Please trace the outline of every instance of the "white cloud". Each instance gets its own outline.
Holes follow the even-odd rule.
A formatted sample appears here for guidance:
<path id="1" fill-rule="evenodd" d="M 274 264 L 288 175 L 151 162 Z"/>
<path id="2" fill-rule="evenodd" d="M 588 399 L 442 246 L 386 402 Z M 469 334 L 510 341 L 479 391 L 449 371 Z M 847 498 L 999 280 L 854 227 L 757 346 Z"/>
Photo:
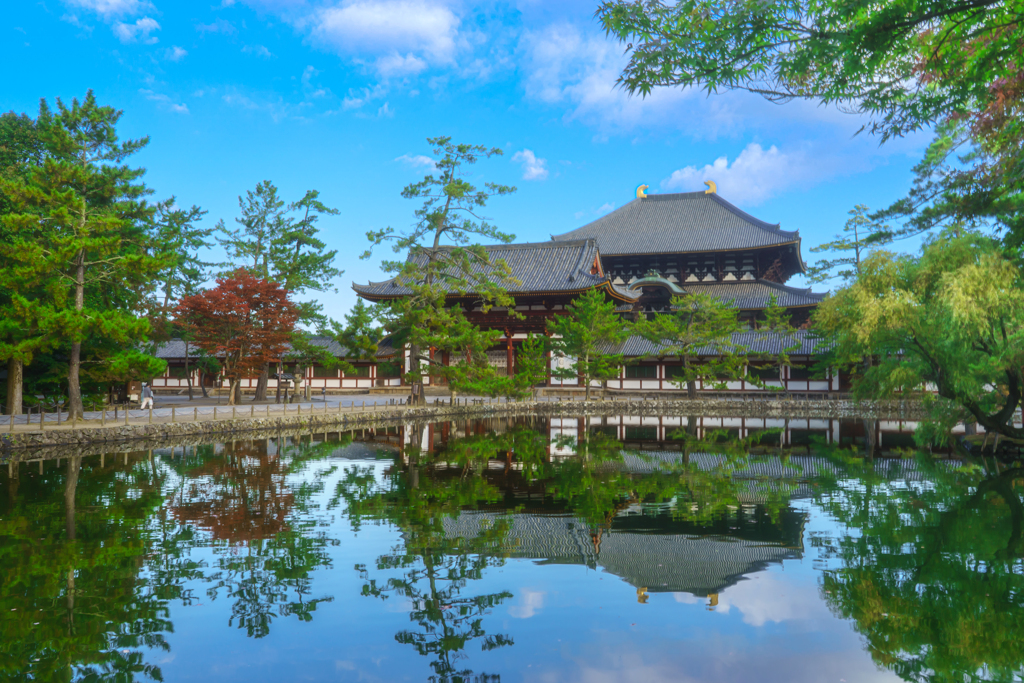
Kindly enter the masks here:
<path id="1" fill-rule="evenodd" d="M 679 126 L 680 107 L 694 97 L 691 91 L 676 89 L 658 89 L 646 98 L 632 97 L 615 84 L 626 60 L 617 41 L 598 35 L 586 35 L 575 26 L 564 24 L 548 27 L 542 31 L 526 33 L 520 43 L 525 52 L 524 65 L 526 73 L 525 88 L 527 97 L 548 104 L 566 104 L 569 108 L 565 119 L 581 121 L 605 131 L 631 129 L 641 124 Z"/>
<path id="2" fill-rule="evenodd" d="M 827 605 L 822 601 L 813 587 L 788 580 L 782 580 L 770 573 L 757 574 L 729 589 L 720 595 L 719 601 L 716 611 L 727 615 L 733 606 L 742 613 L 744 622 L 755 627 L 760 627 L 769 622 L 780 623 L 786 621 L 811 621 L 819 619 L 826 619 L 830 616 Z"/>
<path id="3" fill-rule="evenodd" d="M 378 99 L 382 99 L 387 93 L 387 89 L 383 86 L 379 84 L 371 88 L 351 89 L 343 100 L 342 105 L 342 110 L 358 109 L 370 102 Z"/>
<path id="4" fill-rule="evenodd" d="M 199 33 L 204 35 L 207 33 L 219 33 L 229 35 L 236 33 L 237 30 L 233 24 L 223 19 L 218 19 L 208 24 L 197 24 L 196 29 Z"/>
<path id="5" fill-rule="evenodd" d="M 515 153 L 512 158 L 513 162 L 522 164 L 523 170 L 523 179 L 528 180 L 543 180 L 547 179 L 549 172 L 546 166 L 547 159 L 537 158 L 534 152 L 528 149 L 524 149 Z"/>
<path id="6" fill-rule="evenodd" d="M 385 102 L 377 111 L 377 116 L 383 118 L 393 118 L 395 112 L 389 107 L 389 103 Z"/>
<path id="7" fill-rule="evenodd" d="M 160 29 L 160 25 L 153 19 L 147 16 L 139 19 L 133 24 L 117 22 L 112 27 L 114 33 L 122 43 L 130 43 L 138 41 L 148 44 L 153 44 L 159 41 L 157 37 L 149 35 L 153 32 Z"/>
<path id="8" fill-rule="evenodd" d="M 582 211 L 578 211 L 573 214 L 576 219 L 581 219 L 586 216 L 591 215 L 601 216 L 611 211 L 615 208 L 615 203 L 607 202 L 597 208 L 592 210 Z"/>
<path id="9" fill-rule="evenodd" d="M 454 57 L 459 20 L 449 8 L 439 3 L 428 0 L 347 0 L 339 5 L 320 8 L 308 21 L 313 39 L 341 53 L 364 55 L 383 55 L 379 67 L 390 68 L 403 67 L 406 71 L 422 62 L 441 64 L 451 63 Z"/>
<path id="10" fill-rule="evenodd" d="M 153 8 L 152 4 L 143 0 L 63 0 L 66 5 L 79 8 L 93 12 L 107 19 L 116 17 L 131 16 L 138 14 Z"/>
<path id="11" fill-rule="evenodd" d="M 61 16 L 61 21 L 65 22 L 87 33 L 91 33 L 92 27 L 82 23 L 76 14 L 66 13 Z"/>
<path id="12" fill-rule="evenodd" d="M 165 58 L 169 61 L 177 62 L 184 58 L 188 54 L 186 50 L 178 46 L 173 46 L 165 51 Z"/>
<path id="13" fill-rule="evenodd" d="M 427 62 L 410 53 L 403 56 L 396 52 L 379 58 L 375 61 L 375 68 L 380 75 L 385 78 L 406 76 L 418 74 L 428 67 Z"/>
<path id="14" fill-rule="evenodd" d="M 156 102 L 164 108 L 176 113 L 186 114 L 190 113 L 188 107 L 183 103 L 175 103 L 170 97 L 165 94 L 159 93 L 146 89 L 140 89 L 139 92 L 148 100 Z"/>
<path id="15" fill-rule="evenodd" d="M 423 155 L 415 155 L 403 154 L 394 160 L 413 168 L 426 168 L 432 171 L 436 169 L 436 165 L 435 160 L 430 157 Z"/>
<path id="16" fill-rule="evenodd" d="M 521 619 L 527 619 L 531 617 L 544 606 L 546 596 L 546 592 L 524 589 L 518 594 L 519 604 L 511 606 L 508 611 L 509 615 L 514 618 Z"/>
<path id="17" fill-rule="evenodd" d="M 265 58 L 271 58 L 273 55 L 268 48 L 262 45 L 247 45 L 242 48 L 243 53 L 251 54 Z"/>
<path id="18" fill-rule="evenodd" d="M 275 93 L 267 95 L 257 92 L 247 93 L 235 87 L 230 87 L 221 96 L 222 101 L 228 105 L 251 111 L 265 113 L 276 123 L 288 118 L 299 115 L 305 104 L 293 105 L 284 101 L 280 96 Z"/>
<path id="19" fill-rule="evenodd" d="M 717 185 L 718 193 L 731 202 L 750 205 L 756 205 L 796 185 L 825 179 L 838 170 L 837 165 L 819 158 L 811 159 L 809 155 L 802 151 L 783 153 L 774 145 L 766 150 L 756 143 L 749 143 L 730 165 L 727 156 L 721 156 L 712 163 L 702 167 L 688 166 L 675 171 L 660 184 L 663 189 L 686 191 L 696 191 L 704 189 L 703 181 L 712 179 Z"/>

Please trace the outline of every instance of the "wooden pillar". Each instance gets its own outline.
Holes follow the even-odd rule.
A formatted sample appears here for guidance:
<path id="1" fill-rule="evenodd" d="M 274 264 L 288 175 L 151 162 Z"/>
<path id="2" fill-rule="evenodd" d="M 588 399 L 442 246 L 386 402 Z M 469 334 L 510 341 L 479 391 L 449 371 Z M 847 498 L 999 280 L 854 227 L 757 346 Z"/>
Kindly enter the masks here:
<path id="1" fill-rule="evenodd" d="M 510 332 L 506 332 L 507 338 L 507 376 L 514 376 L 514 350 L 512 338 L 512 334 Z"/>

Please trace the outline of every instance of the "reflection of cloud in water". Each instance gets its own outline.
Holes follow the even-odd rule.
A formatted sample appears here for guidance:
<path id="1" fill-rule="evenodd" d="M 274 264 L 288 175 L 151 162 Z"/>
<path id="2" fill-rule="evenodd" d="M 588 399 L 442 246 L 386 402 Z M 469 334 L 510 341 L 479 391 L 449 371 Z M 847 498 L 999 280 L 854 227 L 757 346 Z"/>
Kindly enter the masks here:
<path id="1" fill-rule="evenodd" d="M 816 588 L 799 582 L 785 581 L 770 573 L 762 573 L 750 577 L 725 591 L 720 595 L 716 611 L 727 615 L 733 607 L 742 614 L 744 623 L 757 627 L 769 622 L 800 621 L 827 619 L 830 614 L 826 605 L 819 597 Z"/>
<path id="2" fill-rule="evenodd" d="M 509 608 L 509 615 L 518 619 L 526 619 L 531 617 L 539 610 L 543 608 L 545 600 L 546 592 L 524 589 L 518 592 L 519 604 L 514 605 Z"/>
<path id="3" fill-rule="evenodd" d="M 752 671 L 758 672 L 756 679 L 759 683 L 809 683 L 846 681 L 850 683 L 887 683 L 900 681 L 892 672 L 879 670 L 858 646 L 848 651 L 833 650 L 837 638 L 857 638 L 844 625 L 841 634 L 827 632 L 809 646 L 808 639 L 774 638 L 763 640 L 747 640 L 740 634 L 723 634 L 709 631 L 708 637 L 683 641 L 643 638 L 625 640 L 622 633 L 608 633 L 602 638 L 586 644 L 567 658 L 566 667 L 540 672 L 534 680 L 557 683 L 750 683 Z"/>

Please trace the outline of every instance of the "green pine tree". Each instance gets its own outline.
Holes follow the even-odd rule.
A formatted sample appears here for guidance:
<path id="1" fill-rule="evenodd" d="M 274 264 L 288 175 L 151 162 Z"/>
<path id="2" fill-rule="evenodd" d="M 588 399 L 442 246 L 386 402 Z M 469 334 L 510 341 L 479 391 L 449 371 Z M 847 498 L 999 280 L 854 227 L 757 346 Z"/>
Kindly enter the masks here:
<path id="1" fill-rule="evenodd" d="M 167 267 L 167 259 L 154 254 L 155 246 L 149 227 L 154 210 L 144 199 L 151 192 L 140 181 L 145 169 L 131 168 L 123 162 L 148 144 L 148 138 L 120 142 L 116 128 L 122 112 L 98 104 L 91 90 L 82 102 L 74 99 L 69 107 L 57 98 L 55 114 L 43 100 L 36 123 L 46 154 L 40 165 L 30 167 L 26 178 L 4 183 L 4 190 L 16 210 L 4 220 L 11 238 L 0 246 L 0 254 L 22 283 L 12 296 L 21 306 L 30 307 L 35 328 L 54 343 L 70 346 L 67 377 L 70 415 L 82 418 L 83 407 L 81 381 L 84 341 L 106 340 L 124 347 L 146 339 L 150 323 L 139 315 L 156 276 Z M 33 301 L 23 295 L 39 287 L 45 294 Z"/>
<path id="2" fill-rule="evenodd" d="M 892 232 L 888 226 L 874 221 L 868 216 L 868 207 L 859 203 L 849 213 L 851 217 L 845 224 L 843 230 L 844 234 L 836 235 L 834 240 L 809 249 L 813 253 L 822 253 L 837 252 L 841 255 L 836 258 L 820 260 L 808 269 L 807 274 L 811 282 L 827 282 L 839 276 L 846 284 L 855 279 L 860 273 L 862 261 L 872 247 L 879 247 L 892 241 Z"/>
<path id="3" fill-rule="evenodd" d="M 432 173 L 403 189 L 402 196 L 409 199 L 421 199 L 424 203 L 415 213 L 417 222 L 407 231 L 397 231 L 390 227 L 366 233 L 372 247 L 363 254 L 363 259 L 371 256 L 373 247 L 390 242 L 395 253 L 406 253 L 404 261 L 383 261 L 383 270 L 394 273 L 397 282 L 411 290 L 411 295 L 391 303 L 386 326 L 396 345 L 409 349 L 410 367 L 406 377 L 420 390 L 413 393 L 423 399 L 422 383 L 426 374 L 420 365 L 431 362 L 426 349 L 446 346 L 463 350 L 476 348 L 488 334 L 470 332 L 459 318 L 461 314 L 446 310 L 446 294 L 472 292 L 480 298 L 484 311 L 494 306 L 507 307 L 514 316 L 514 300 L 507 294 L 506 285 L 511 281 L 510 270 L 503 261 L 492 262 L 485 248 L 473 242 L 482 238 L 510 243 L 515 236 L 501 231 L 479 215 L 491 197 L 511 194 L 516 188 L 488 182 L 480 189 L 467 180 L 468 167 L 484 159 L 503 154 L 499 148 L 453 143 L 450 137 L 435 137 L 426 141 L 435 148 L 437 176 Z M 465 338 L 441 343 L 448 331 L 456 329 L 466 333 Z"/>
<path id="4" fill-rule="evenodd" d="M 802 345 L 796 337 L 797 328 L 792 325 L 792 314 L 784 307 L 779 304 L 776 294 L 772 294 L 767 307 L 763 311 L 762 318 L 758 325 L 760 341 L 764 342 L 764 347 L 770 350 L 753 354 L 749 359 L 762 368 L 771 368 L 767 373 L 763 370 L 757 375 L 750 374 L 747 380 L 764 388 L 775 390 L 774 386 L 765 384 L 765 380 L 776 380 L 781 383 L 783 392 L 788 394 L 781 377 L 783 367 L 791 365 L 790 355 Z"/>
<path id="5" fill-rule="evenodd" d="M 287 205 L 279 196 L 276 186 L 268 179 L 257 184 L 255 189 L 238 198 L 240 216 L 234 220 L 240 226 L 230 231 L 221 220 L 216 229 L 225 236 L 217 239 L 225 248 L 231 262 L 226 273 L 243 266 L 257 278 L 277 282 L 294 295 L 302 295 L 308 292 L 338 291 L 330 283 L 345 272 L 334 267 L 337 250 L 325 250 L 326 244 L 317 237 L 319 231 L 317 223 L 321 215 L 336 215 L 340 212 L 321 203 L 317 190 L 310 190 L 298 201 Z M 325 329 L 331 324 L 322 313 L 322 305 L 316 301 L 297 303 L 300 313 L 300 324 Z M 265 400 L 270 369 L 264 369 L 259 377 L 254 400 Z"/>
<path id="6" fill-rule="evenodd" d="M 16 262 L 4 260 L 0 262 L 0 360 L 7 363 L 7 389 L 4 402 L 6 414 L 20 414 L 23 409 L 23 368 L 41 348 L 46 341 L 32 329 L 32 315 L 25 302 L 19 303 L 12 294 L 19 291 L 24 292 L 24 284 L 19 276 Z M 35 121 L 26 115 L 10 112 L 0 115 L 0 243 L 7 243 L 15 238 L 4 219 L 16 210 L 5 190 L 5 183 L 23 182 L 31 166 L 41 163 L 44 152 Z"/>
<path id="7" fill-rule="evenodd" d="M 678 356 L 683 364 L 678 375 L 670 380 L 681 388 L 685 386 L 689 398 L 695 398 L 698 380 L 717 389 L 724 388 L 726 381 L 743 377 L 746 348 L 735 342 L 734 337 L 745 329 L 739 318 L 739 310 L 729 301 L 725 301 L 704 293 L 673 297 L 670 311 L 638 322 L 635 327 L 636 332 L 660 347 L 657 352 L 658 357 Z"/>
<path id="8" fill-rule="evenodd" d="M 562 379 L 579 378 L 585 387 L 585 399 L 590 400 L 592 380 L 608 380 L 616 376 L 624 362 L 623 355 L 607 353 L 607 349 L 626 340 L 630 334 L 630 325 L 615 312 L 615 303 L 606 301 L 604 292 L 592 288 L 567 306 L 568 315 L 558 317 L 548 321 L 548 330 L 552 333 L 551 346 L 555 353 L 573 359 L 573 367 L 552 370 L 552 376 Z"/>

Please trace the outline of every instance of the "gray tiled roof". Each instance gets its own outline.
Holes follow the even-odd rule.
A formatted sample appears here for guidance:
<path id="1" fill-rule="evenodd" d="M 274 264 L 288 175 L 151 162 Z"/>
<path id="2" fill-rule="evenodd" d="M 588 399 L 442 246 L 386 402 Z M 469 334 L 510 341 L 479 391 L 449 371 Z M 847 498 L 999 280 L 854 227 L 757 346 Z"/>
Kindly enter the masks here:
<path id="1" fill-rule="evenodd" d="M 154 355 L 158 358 L 171 360 L 184 359 L 185 355 L 185 342 L 180 339 L 172 339 L 166 342 L 158 344 Z M 348 352 L 335 338 L 326 336 L 313 336 L 310 340 L 313 345 L 324 347 L 335 357 L 344 358 Z M 384 339 L 380 344 L 377 355 L 379 357 L 385 357 L 394 353 L 394 349 L 390 345 L 389 337 Z M 200 352 L 198 347 L 194 342 L 189 345 L 189 358 L 195 358 Z M 291 348 L 287 343 L 285 349 Z"/>
<path id="2" fill-rule="evenodd" d="M 619 296 L 625 299 L 634 300 L 639 297 L 638 293 L 627 292 L 624 288 L 611 285 L 609 278 L 589 274 L 592 266 L 598 255 L 597 244 L 594 239 L 553 242 L 492 245 L 485 247 L 492 262 L 503 260 L 510 270 L 512 275 L 520 284 L 509 284 L 505 286 L 510 294 L 522 294 L 534 292 L 570 292 L 584 290 L 603 285 L 613 288 Z M 410 290 L 391 279 L 386 281 L 364 285 L 353 285 L 353 289 L 361 295 L 371 299 L 386 299 L 409 295 Z M 454 288 L 442 284 L 450 293 Z M 484 267 L 480 267 L 477 272 L 484 272 Z"/>
<path id="3" fill-rule="evenodd" d="M 795 343 L 800 345 L 789 353 L 793 355 L 810 355 L 819 354 L 829 349 L 829 344 L 812 336 L 811 330 L 796 330 L 793 338 L 783 337 L 774 333 L 751 330 L 732 335 L 733 342 L 746 347 L 749 353 L 777 353 Z M 639 335 L 631 335 L 625 342 L 614 347 L 609 347 L 606 352 L 620 354 L 629 357 L 656 355 L 666 347 L 652 342 Z M 707 347 L 699 350 L 697 356 L 711 356 L 719 354 L 715 348 Z"/>
<path id="4" fill-rule="evenodd" d="M 555 241 L 595 238 L 603 255 L 682 253 L 759 248 L 799 241 L 799 233 L 780 230 L 778 226 L 756 219 L 715 194 L 689 193 L 650 195 L 642 199 L 636 199 L 609 214 L 575 230 L 552 237 Z"/>
<path id="5" fill-rule="evenodd" d="M 719 592 L 741 580 L 744 575 L 763 570 L 770 564 L 801 557 L 800 549 L 788 548 L 780 543 L 718 535 L 697 535 L 690 533 L 656 533 L 613 528 L 602 530 L 600 544 L 596 545 L 591 534 L 591 525 L 577 516 L 524 513 L 511 514 L 489 511 L 463 511 L 456 516 L 443 516 L 441 523 L 446 538 L 478 539 L 485 531 L 500 528 L 503 521 L 509 525 L 499 542 L 501 550 L 511 557 L 532 559 L 544 564 L 578 564 L 601 568 L 638 588 L 643 587 L 652 592 L 688 592 L 700 597 Z"/>
<path id="6" fill-rule="evenodd" d="M 764 280 L 742 281 L 731 283 L 704 283 L 682 284 L 683 289 L 687 292 L 694 294 L 706 293 L 717 299 L 734 302 L 735 307 L 742 309 L 763 309 L 767 307 L 771 296 L 776 295 L 778 306 L 795 307 L 817 305 L 826 298 L 826 294 L 813 293 L 810 289 L 800 289 Z"/>

